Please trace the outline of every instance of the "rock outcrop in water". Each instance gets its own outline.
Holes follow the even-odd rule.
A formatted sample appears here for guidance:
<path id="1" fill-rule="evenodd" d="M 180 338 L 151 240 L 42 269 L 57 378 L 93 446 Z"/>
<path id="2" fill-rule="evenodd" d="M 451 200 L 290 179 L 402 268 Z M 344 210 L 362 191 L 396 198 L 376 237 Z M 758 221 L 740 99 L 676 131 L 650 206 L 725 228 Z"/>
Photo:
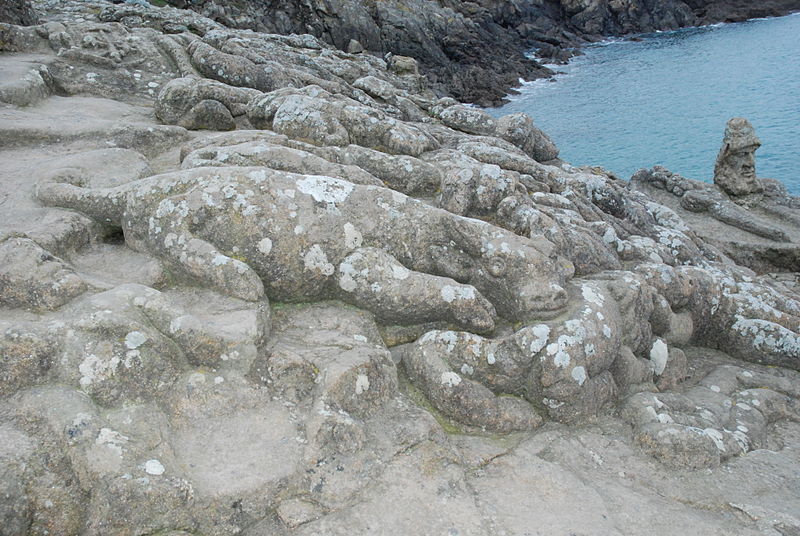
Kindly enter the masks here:
<path id="1" fill-rule="evenodd" d="M 794 227 L 752 217 L 760 211 L 791 221 L 799 207 L 774 181 L 758 179 L 763 191 L 729 199 L 721 190 L 657 169 L 640 173 L 632 187 L 599 169 L 573 167 L 558 160 L 555 144 L 524 114 L 497 118 L 431 92 L 412 59 L 343 52 L 310 35 L 275 35 L 232 29 L 190 11 L 102 1 L 38 1 L 40 25 L 0 24 L 0 458 L 0 520 L 8 534 L 501 534 L 536 530 L 550 534 L 685 534 L 689 533 L 784 534 L 800 530 L 796 443 L 800 433 L 800 299 L 793 284 Z M 757 236 L 758 256 L 745 239 L 735 245 L 736 232 Z"/>

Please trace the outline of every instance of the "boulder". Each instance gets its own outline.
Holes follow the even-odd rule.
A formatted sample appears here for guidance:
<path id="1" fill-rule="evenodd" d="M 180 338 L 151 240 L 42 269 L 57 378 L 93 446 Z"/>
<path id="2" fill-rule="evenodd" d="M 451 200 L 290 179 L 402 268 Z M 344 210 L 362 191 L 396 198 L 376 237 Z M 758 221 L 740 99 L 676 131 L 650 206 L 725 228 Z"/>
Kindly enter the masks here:
<path id="1" fill-rule="evenodd" d="M 9 307 L 22 307 L 37 310 L 52 310 L 58 308 L 86 290 L 86 285 L 64 261 L 52 255 L 30 239 L 22 238 L 10 238 L 0 243 L 0 304 Z"/>
<path id="2" fill-rule="evenodd" d="M 198 128 L 202 127 L 217 130 L 228 130 L 234 127 L 233 117 L 244 115 L 246 104 L 252 99 L 261 95 L 257 90 L 233 87 L 213 80 L 192 78 L 176 78 L 165 84 L 158 94 L 155 105 L 155 113 L 157 118 L 166 124 L 183 124 Z"/>
<path id="3" fill-rule="evenodd" d="M 485 111 L 468 107 L 461 105 L 456 105 L 447 108 L 440 112 L 439 117 L 446 126 L 471 134 L 484 135 L 493 135 L 498 127 L 495 119 Z"/>
<path id="4" fill-rule="evenodd" d="M 538 162 L 545 162 L 556 159 L 560 152 L 550 137 L 534 125 L 532 118 L 526 114 L 520 113 L 507 115 L 497 119 L 496 135 L 512 143 Z"/>

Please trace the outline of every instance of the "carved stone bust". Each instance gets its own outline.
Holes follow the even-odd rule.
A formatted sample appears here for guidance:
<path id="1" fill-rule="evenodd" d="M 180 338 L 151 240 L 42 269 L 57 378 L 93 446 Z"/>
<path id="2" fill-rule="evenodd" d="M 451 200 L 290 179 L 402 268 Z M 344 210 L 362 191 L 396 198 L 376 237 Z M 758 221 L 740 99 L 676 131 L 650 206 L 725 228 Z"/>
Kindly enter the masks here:
<path id="1" fill-rule="evenodd" d="M 716 160 L 714 172 L 714 183 L 731 196 L 742 196 L 762 191 L 762 186 L 756 176 L 755 165 L 755 151 L 760 147 L 761 143 L 749 121 L 744 118 L 732 118 L 727 123 L 722 146 Z"/>

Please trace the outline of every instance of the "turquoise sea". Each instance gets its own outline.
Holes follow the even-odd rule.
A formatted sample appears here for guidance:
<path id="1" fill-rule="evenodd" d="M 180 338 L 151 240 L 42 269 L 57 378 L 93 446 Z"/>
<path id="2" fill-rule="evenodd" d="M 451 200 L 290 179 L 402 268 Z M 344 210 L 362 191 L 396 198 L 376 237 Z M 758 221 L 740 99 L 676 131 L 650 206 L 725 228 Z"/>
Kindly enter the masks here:
<path id="1" fill-rule="evenodd" d="M 710 181 L 727 119 L 738 115 L 749 118 L 763 144 L 757 153 L 757 176 L 781 179 L 793 194 L 800 195 L 800 13 L 790 16 L 644 35 L 641 41 L 619 40 L 586 47 L 585 54 L 556 69 L 565 72 L 551 81 L 541 80 L 525 84 L 509 105 L 488 112 L 497 115 L 522 111 L 529 113 L 539 127 L 549 134 L 561 149 L 561 157 L 575 165 L 600 165 L 628 179 L 636 170 L 658 164 L 690 178 Z"/>

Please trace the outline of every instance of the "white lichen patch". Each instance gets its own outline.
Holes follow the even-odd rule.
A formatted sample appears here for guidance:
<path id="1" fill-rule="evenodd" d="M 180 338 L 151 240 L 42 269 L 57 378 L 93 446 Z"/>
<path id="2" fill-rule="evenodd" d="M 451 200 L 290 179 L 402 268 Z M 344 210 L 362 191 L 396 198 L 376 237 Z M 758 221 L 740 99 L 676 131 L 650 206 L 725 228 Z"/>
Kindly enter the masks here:
<path id="1" fill-rule="evenodd" d="M 333 204 L 340 203 L 347 199 L 353 190 L 353 186 L 351 183 L 330 177 L 309 175 L 304 178 L 297 181 L 296 185 L 298 190 L 303 193 L 311 196 L 315 201 Z"/>
<path id="2" fill-rule="evenodd" d="M 588 285 L 582 285 L 581 289 L 582 295 L 585 301 L 592 304 L 602 307 L 604 304 L 604 297 L 595 290 L 595 289 Z"/>
<path id="3" fill-rule="evenodd" d="M 353 292 L 357 287 L 356 282 L 350 274 L 345 273 L 340 276 L 338 284 L 339 284 L 340 288 L 346 292 Z"/>
<path id="4" fill-rule="evenodd" d="M 547 353 L 553 356 L 553 363 L 558 367 L 565 368 L 569 365 L 570 359 L 569 352 L 561 348 L 560 347 L 559 343 L 555 342 L 547 345 Z"/>
<path id="5" fill-rule="evenodd" d="M 585 368 L 582 366 L 577 366 L 572 369 L 571 373 L 571 377 L 581 386 L 583 385 L 587 378 L 587 374 Z"/>
<path id="6" fill-rule="evenodd" d="M 325 276 L 329 276 L 333 274 L 335 270 L 334 266 L 329 262 L 325 253 L 319 244 L 313 244 L 304 257 L 304 262 L 305 270 L 310 271 L 316 271 Z"/>
<path id="7" fill-rule="evenodd" d="M 458 374 L 452 371 L 446 371 L 441 374 L 441 384 L 448 387 L 456 387 L 461 383 L 462 379 Z"/>
<path id="8" fill-rule="evenodd" d="M 562 406 L 564 406 L 564 402 L 549 398 L 543 398 L 542 401 L 543 404 L 552 409 L 556 409 Z"/>
<path id="9" fill-rule="evenodd" d="M 657 224 L 678 231 L 685 232 L 689 230 L 687 225 L 678 214 L 668 207 L 652 202 L 647 202 L 645 206 L 650 214 L 655 218 Z"/>
<path id="10" fill-rule="evenodd" d="M 731 434 L 743 454 L 750 450 L 749 445 L 749 439 L 745 433 L 739 430 L 736 430 Z"/>
<path id="11" fill-rule="evenodd" d="M 453 352 L 459 340 L 459 336 L 456 332 L 447 330 L 449 331 L 432 331 L 428 332 L 420 338 L 420 343 L 433 342 L 446 345 L 446 350 L 449 354 Z"/>
<path id="12" fill-rule="evenodd" d="M 148 340 L 147 336 L 139 331 L 132 331 L 127 334 L 125 338 L 125 344 L 128 349 L 133 350 L 141 346 Z"/>
<path id="13" fill-rule="evenodd" d="M 661 339 L 657 339 L 653 344 L 650 351 L 650 366 L 654 374 L 660 376 L 664 371 L 666 367 L 668 359 L 668 348 L 665 342 Z"/>
<path id="14" fill-rule="evenodd" d="M 81 375 L 79 382 L 82 387 L 87 387 L 95 381 L 99 379 L 103 379 L 109 375 L 113 374 L 120 362 L 120 358 L 113 356 L 107 360 L 102 359 L 94 354 L 88 354 L 78 367 Z"/>
<path id="15" fill-rule="evenodd" d="M 611 226 L 605 232 L 602 237 L 603 241 L 609 244 L 615 243 L 619 240 L 615 231 Z"/>
<path id="16" fill-rule="evenodd" d="M 569 353 L 565 350 L 566 345 L 562 345 L 561 343 L 564 336 L 560 336 L 558 342 L 552 343 L 547 346 L 547 354 L 553 357 L 553 361 L 555 365 L 561 368 L 566 368 L 569 364 L 571 359 Z"/>
<path id="17" fill-rule="evenodd" d="M 339 265 L 339 273 L 340 275 L 338 283 L 340 287 L 343 290 L 347 292 L 352 292 L 356 289 L 357 285 L 355 278 L 357 274 L 355 268 L 351 263 L 344 262 Z"/>
<path id="18" fill-rule="evenodd" d="M 369 390 L 370 384 L 368 376 L 364 374 L 359 374 L 356 379 L 355 390 L 356 394 L 359 395 Z"/>
<path id="19" fill-rule="evenodd" d="M 109 428 L 101 428 L 95 441 L 96 445 L 103 445 L 121 457 L 124 451 L 123 446 L 125 444 L 129 441 L 129 437 L 123 435 Z"/>
<path id="20" fill-rule="evenodd" d="M 247 177 L 256 184 L 259 184 L 267 179 L 267 174 L 266 170 L 255 170 L 247 173 Z"/>
<path id="21" fill-rule="evenodd" d="M 474 374 L 474 367 L 473 367 L 466 363 L 462 364 L 462 365 L 460 369 L 461 373 L 465 375 L 470 376 Z"/>
<path id="22" fill-rule="evenodd" d="M 546 344 L 550 334 L 550 327 L 544 324 L 540 324 L 533 327 L 531 330 L 535 338 L 531 341 L 529 349 L 531 353 L 538 353 Z"/>
<path id="23" fill-rule="evenodd" d="M 238 274 L 243 274 L 247 272 L 249 268 L 247 264 L 241 261 L 235 259 L 233 260 L 233 264 Z"/>
<path id="24" fill-rule="evenodd" d="M 211 261 L 212 265 L 216 266 L 220 266 L 225 265 L 230 261 L 230 258 L 226 256 L 219 253 L 217 253 L 212 259 Z"/>
<path id="25" fill-rule="evenodd" d="M 356 249 L 362 245 L 363 241 L 363 235 L 349 222 L 344 224 L 345 246 L 349 250 Z"/>
<path id="26" fill-rule="evenodd" d="M 392 275 L 395 279 L 402 280 L 407 279 L 410 275 L 410 270 L 401 265 L 397 264 L 393 264 L 391 270 L 392 268 Z"/>
<path id="27" fill-rule="evenodd" d="M 158 476 L 163 474 L 165 472 L 165 468 L 163 464 L 159 460 L 155 459 L 151 459 L 146 461 L 143 467 L 145 472 L 150 475 Z"/>
<path id="28" fill-rule="evenodd" d="M 725 452 L 726 450 L 722 433 L 715 429 L 711 428 L 707 428 L 702 431 L 705 435 L 712 439 L 717 449 L 721 451 L 721 452 Z"/>
<path id="29" fill-rule="evenodd" d="M 487 363 L 490 365 L 492 365 L 496 363 L 496 358 L 494 353 L 490 352 L 489 352 L 487 356 Z"/>
<path id="30" fill-rule="evenodd" d="M 448 303 L 451 303 L 456 300 L 475 300 L 475 289 L 472 287 L 458 287 L 450 285 L 446 285 L 441 288 L 440 294 L 443 300 Z"/>
<path id="31" fill-rule="evenodd" d="M 260 253 L 264 255 L 268 255 L 271 251 L 273 246 L 272 239 L 265 237 L 257 243 L 257 248 Z"/>

